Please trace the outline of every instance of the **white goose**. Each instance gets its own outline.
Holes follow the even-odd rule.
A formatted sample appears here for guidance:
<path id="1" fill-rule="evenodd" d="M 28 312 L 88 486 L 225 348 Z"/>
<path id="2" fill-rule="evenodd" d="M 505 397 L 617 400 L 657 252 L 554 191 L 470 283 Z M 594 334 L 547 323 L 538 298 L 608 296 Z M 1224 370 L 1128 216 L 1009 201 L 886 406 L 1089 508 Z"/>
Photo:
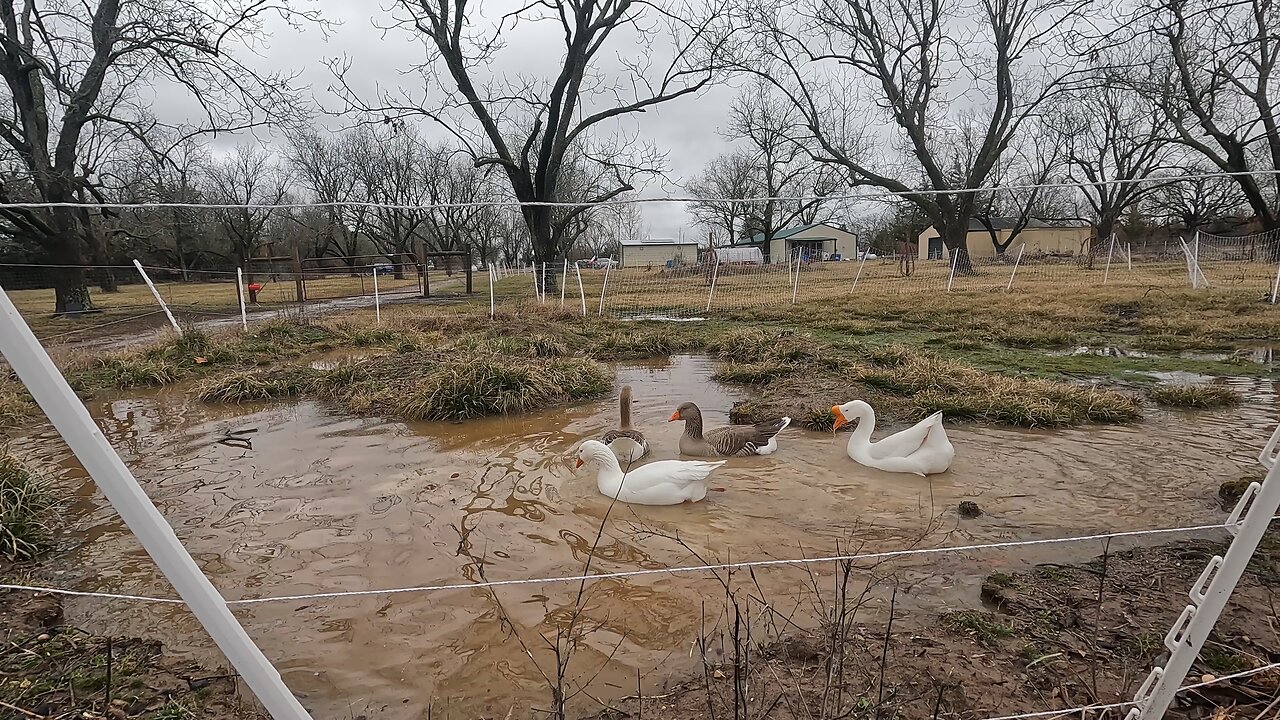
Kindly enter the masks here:
<path id="1" fill-rule="evenodd" d="M 586 440 L 579 448 L 576 467 L 580 467 L 588 461 L 598 463 L 597 486 L 602 495 L 630 504 L 657 505 L 673 505 L 685 502 L 698 502 L 705 497 L 707 490 L 706 478 L 726 461 L 713 462 L 666 460 L 654 462 L 634 468 L 624 474 L 614 453 L 607 445 L 595 440 Z"/>
<path id="2" fill-rule="evenodd" d="M 848 442 L 847 451 L 850 458 L 863 465 L 890 472 L 913 473 L 922 476 L 945 472 L 950 466 L 956 453 L 945 432 L 942 422 L 942 412 L 937 412 L 909 428 L 876 441 L 870 441 L 875 425 L 875 414 L 871 405 L 859 400 L 855 400 L 832 408 L 835 419 L 834 429 L 838 429 L 853 420 L 858 423 Z"/>

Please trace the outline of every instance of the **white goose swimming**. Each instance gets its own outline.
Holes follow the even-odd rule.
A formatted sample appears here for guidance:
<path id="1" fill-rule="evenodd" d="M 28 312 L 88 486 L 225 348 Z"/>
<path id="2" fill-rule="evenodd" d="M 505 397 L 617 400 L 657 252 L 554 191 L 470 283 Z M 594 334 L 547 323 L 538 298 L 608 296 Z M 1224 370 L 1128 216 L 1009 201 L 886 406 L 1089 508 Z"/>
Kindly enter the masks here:
<path id="1" fill-rule="evenodd" d="M 705 497 L 707 490 L 706 478 L 726 461 L 713 462 L 666 460 L 649 463 L 632 469 L 624 474 L 614 453 L 607 445 L 595 440 L 586 440 L 579 448 L 576 468 L 588 462 L 598 463 L 597 486 L 601 494 L 628 504 L 659 505 L 673 505 L 685 502 L 699 502 Z"/>
<path id="2" fill-rule="evenodd" d="M 950 466 L 955 456 L 955 450 L 947 436 L 942 423 L 942 412 L 937 412 L 909 428 L 876 441 L 870 441 L 875 425 L 875 414 L 871 405 L 859 400 L 831 407 L 836 419 L 833 428 L 838 429 L 849 422 L 857 421 L 857 425 L 848 442 L 847 451 L 850 458 L 863 465 L 890 472 L 912 473 L 923 476 L 945 472 Z"/>

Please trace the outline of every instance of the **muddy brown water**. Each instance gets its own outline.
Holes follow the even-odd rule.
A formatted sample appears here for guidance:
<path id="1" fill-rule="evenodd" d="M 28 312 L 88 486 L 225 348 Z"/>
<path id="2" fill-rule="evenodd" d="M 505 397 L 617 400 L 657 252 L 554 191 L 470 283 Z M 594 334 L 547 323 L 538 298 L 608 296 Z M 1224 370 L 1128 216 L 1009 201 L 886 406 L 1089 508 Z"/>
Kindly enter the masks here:
<path id="1" fill-rule="evenodd" d="M 1152 412 L 1142 425 L 1045 431 L 966 426 L 948 428 L 958 454 L 952 471 L 930 479 L 882 473 L 855 465 L 844 453 L 846 437 L 788 428 L 775 456 L 733 460 L 714 475 L 707 502 L 675 507 L 614 506 L 597 492 L 589 468 L 573 469 L 573 446 L 614 426 L 617 410 L 613 398 L 524 416 L 451 423 L 409 423 L 350 417 L 310 401 L 252 406 L 208 406 L 178 389 L 89 403 L 102 427 L 201 566 L 228 599 L 534 577 L 580 574 L 607 513 L 592 572 L 817 555 L 851 547 L 864 552 L 1220 522 L 1224 516 L 1213 500 L 1219 482 L 1256 469 L 1255 456 L 1277 419 L 1277 385 L 1271 381 L 1231 380 L 1249 399 L 1244 407 L 1218 412 Z M 542 673 L 555 673 L 543 641 L 572 616 L 579 585 L 564 583 L 284 602 L 240 607 L 235 612 L 316 716 L 421 717 L 430 705 L 460 717 L 522 715 L 548 704 Z M 581 712 L 635 692 L 638 672 L 648 693 L 694 669 L 693 639 L 722 616 L 724 591 L 706 572 L 588 582 L 570 676 L 589 686 L 572 701 Z M 61 565 L 62 586 L 168 596 L 173 592 L 55 434 L 47 426 L 14 443 L 13 451 L 56 468 L 77 499 L 69 514 L 75 541 Z M 679 356 L 669 364 L 620 367 L 617 381 L 635 386 L 635 422 L 648 434 L 657 458 L 674 457 L 680 426 L 665 421 L 679 401 L 694 400 L 714 424 L 748 391 L 715 384 L 705 359 Z M 975 606 L 983 575 L 1036 562 L 1080 560 L 1101 552 L 1096 543 L 914 557 L 896 565 L 915 580 L 907 604 L 932 610 Z M 91 599 L 68 603 L 68 619 L 89 630 L 158 636 L 174 651 L 217 660 L 216 651 L 186 610 L 174 606 L 123 604 Z M 735 575 L 779 606 L 800 604 L 809 571 L 781 566 Z M 251 451 L 215 443 L 226 432 L 256 427 Z M 953 510 L 965 498 L 978 502 L 985 515 L 959 520 Z M 817 582 L 830 587 L 831 566 L 812 566 Z"/>

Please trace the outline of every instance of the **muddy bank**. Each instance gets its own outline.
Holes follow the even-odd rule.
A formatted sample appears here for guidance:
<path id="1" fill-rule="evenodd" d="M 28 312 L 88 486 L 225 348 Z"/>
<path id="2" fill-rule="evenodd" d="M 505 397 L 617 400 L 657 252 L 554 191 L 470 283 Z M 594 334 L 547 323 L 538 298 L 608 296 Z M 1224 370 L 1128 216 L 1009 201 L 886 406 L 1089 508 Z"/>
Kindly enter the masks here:
<path id="1" fill-rule="evenodd" d="M 0 718 L 88 718 L 173 720 L 200 717 L 254 720 L 268 717 L 256 711 L 256 703 L 249 692 L 241 693 L 238 679 L 229 670 L 212 668 L 168 655 L 160 641 L 90 633 L 65 621 L 63 604 L 58 597 L 0 590 L 0 703 Z M 12 568 L 0 567 L 0 577 L 11 578 Z"/>
<path id="2" fill-rule="evenodd" d="M 1024 572 L 990 574 L 982 584 L 980 597 L 946 611 L 912 609 L 903 601 L 918 589 L 901 573 L 869 571 L 874 580 L 870 588 L 839 580 L 817 605 L 822 612 L 815 630 L 800 632 L 783 604 L 769 604 L 750 588 L 750 579 L 741 577 L 724 611 L 725 622 L 701 635 L 695 647 L 701 660 L 698 677 L 662 691 L 612 704 L 600 717 L 659 717 L 686 720 L 723 717 L 822 718 L 840 717 L 924 719 L 988 716 L 1127 702 L 1165 651 L 1162 640 L 1185 603 L 1187 591 L 1212 555 L 1225 551 L 1225 543 L 1188 541 L 1103 555 L 1079 565 L 1045 564 Z M 1280 660 L 1276 595 L 1280 590 L 1280 544 L 1273 532 L 1264 542 L 1183 686 L 1269 665 Z M 1280 671 L 1272 670 L 1180 694 L 1169 716 L 1203 718 L 1254 717 L 1280 693 Z M 869 569 L 859 567 L 848 572 L 855 579 Z M 1129 707 L 1107 711 L 1121 718 Z"/>

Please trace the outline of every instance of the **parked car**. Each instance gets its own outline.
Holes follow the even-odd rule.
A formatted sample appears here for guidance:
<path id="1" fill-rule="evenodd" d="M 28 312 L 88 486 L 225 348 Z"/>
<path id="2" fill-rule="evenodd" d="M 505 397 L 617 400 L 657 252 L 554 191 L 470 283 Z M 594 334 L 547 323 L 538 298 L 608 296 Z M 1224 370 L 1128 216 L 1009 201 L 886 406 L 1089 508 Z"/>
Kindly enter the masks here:
<path id="1" fill-rule="evenodd" d="M 618 266 L 620 263 L 612 258 L 597 258 L 592 263 L 592 267 L 596 269 L 604 269 Z"/>
<path id="2" fill-rule="evenodd" d="M 394 265 L 382 263 L 384 264 L 375 264 L 373 267 L 373 273 L 379 275 L 393 275 L 395 271 Z"/>

